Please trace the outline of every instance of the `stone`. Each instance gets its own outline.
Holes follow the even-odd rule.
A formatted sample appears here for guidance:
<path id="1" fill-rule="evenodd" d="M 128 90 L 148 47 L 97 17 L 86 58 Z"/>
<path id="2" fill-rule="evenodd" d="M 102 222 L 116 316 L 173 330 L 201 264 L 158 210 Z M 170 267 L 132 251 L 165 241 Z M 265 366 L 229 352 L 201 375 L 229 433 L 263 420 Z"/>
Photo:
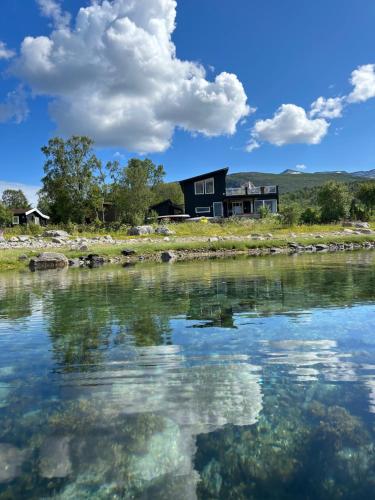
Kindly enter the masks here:
<path id="1" fill-rule="evenodd" d="M 60 244 L 60 245 L 65 243 L 65 240 L 61 239 L 62 238 L 53 237 L 52 239 L 52 243 Z"/>
<path id="2" fill-rule="evenodd" d="M 170 251 L 166 251 L 161 254 L 161 260 L 164 262 L 169 262 L 175 260 L 176 260 L 177 257 L 176 254 Z"/>
<path id="3" fill-rule="evenodd" d="M 18 237 L 12 237 L 8 240 L 12 243 L 14 243 L 19 242 Z"/>
<path id="4" fill-rule="evenodd" d="M 104 265 L 105 261 L 105 258 L 95 254 L 91 254 L 87 257 L 88 265 L 91 268 L 96 268 L 101 266 Z"/>
<path id="5" fill-rule="evenodd" d="M 59 253 L 46 252 L 41 254 L 37 257 L 31 258 L 29 265 L 31 271 L 47 270 L 54 269 L 61 269 L 69 266 L 68 258 L 64 255 Z"/>
<path id="6" fill-rule="evenodd" d="M 135 255 L 137 253 L 136 250 L 132 249 L 125 249 L 121 251 L 121 253 L 122 255 L 127 257 L 130 256 Z"/>
<path id="7" fill-rule="evenodd" d="M 360 232 L 362 234 L 371 234 L 374 232 L 370 229 L 361 229 Z"/>
<path id="8" fill-rule="evenodd" d="M 168 227 L 164 226 L 159 226 L 161 227 L 156 228 L 155 233 L 161 235 L 169 236 L 175 234 L 174 231 L 170 230 Z"/>
<path id="9" fill-rule="evenodd" d="M 25 457 L 25 452 L 8 443 L 0 443 L 0 484 L 5 483 L 11 481 L 17 477 L 21 474 L 21 470 Z"/>
<path id="10" fill-rule="evenodd" d="M 136 226 L 129 229 L 127 234 L 133 236 L 137 236 L 141 235 L 152 234 L 155 232 L 153 227 L 149 225 L 144 225 L 146 226 Z"/>
<path id="11" fill-rule="evenodd" d="M 69 266 L 72 267 L 81 267 L 83 263 L 79 258 L 74 258 L 76 259 L 69 259 Z"/>
<path id="12" fill-rule="evenodd" d="M 88 251 L 89 249 L 88 245 L 86 244 L 82 244 L 79 246 L 79 250 L 82 251 Z"/>
<path id="13" fill-rule="evenodd" d="M 62 437 L 48 437 L 44 442 L 40 450 L 40 454 L 39 471 L 41 476 L 48 479 L 57 478 L 64 478 L 71 474 L 72 470 L 72 463 L 70 457 L 70 444 L 71 438 L 67 436 Z"/>
<path id="14" fill-rule="evenodd" d="M 23 254 L 19 256 L 18 259 L 20 261 L 24 261 L 28 259 L 28 256 L 25 254 Z"/>
<path id="15" fill-rule="evenodd" d="M 276 247 L 272 247 L 270 250 L 270 253 L 275 254 L 281 253 L 281 249 Z"/>
<path id="16" fill-rule="evenodd" d="M 220 240 L 216 237 L 210 237 L 209 239 L 208 237 L 208 242 L 217 242 Z"/>
<path id="17" fill-rule="evenodd" d="M 324 244 L 316 244 L 315 246 L 317 251 L 321 251 L 328 250 L 329 248 L 329 246 Z"/>
<path id="18" fill-rule="evenodd" d="M 31 239 L 30 236 L 26 235 L 22 235 L 18 236 L 18 241 L 21 242 L 27 242 Z"/>
<path id="19" fill-rule="evenodd" d="M 169 242 L 170 240 L 170 238 L 169 237 L 165 237 L 164 236 L 163 241 Z"/>
<path id="20" fill-rule="evenodd" d="M 54 238 L 52 237 L 63 238 L 67 238 L 71 235 L 65 231 L 61 230 L 47 230 L 43 233 L 43 237 L 47 237 Z"/>

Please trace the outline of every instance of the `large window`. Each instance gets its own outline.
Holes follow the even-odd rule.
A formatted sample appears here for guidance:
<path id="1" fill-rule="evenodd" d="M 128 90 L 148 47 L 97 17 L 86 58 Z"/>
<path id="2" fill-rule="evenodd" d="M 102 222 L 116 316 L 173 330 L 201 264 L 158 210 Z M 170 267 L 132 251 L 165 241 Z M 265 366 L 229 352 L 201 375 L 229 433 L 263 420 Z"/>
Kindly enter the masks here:
<path id="1" fill-rule="evenodd" d="M 206 213 L 210 213 L 210 207 L 196 207 L 195 210 L 196 213 L 199 214 Z"/>
<path id="2" fill-rule="evenodd" d="M 197 195 L 210 194 L 214 194 L 214 178 L 210 178 L 205 180 L 195 182 L 194 186 L 195 188 L 195 194 Z"/>
<path id="3" fill-rule="evenodd" d="M 255 203 L 255 212 L 258 213 L 259 213 L 261 208 L 264 207 L 268 208 L 269 212 L 272 213 L 277 213 L 277 200 L 273 200 L 256 200 Z"/>
<path id="4" fill-rule="evenodd" d="M 232 214 L 235 215 L 241 215 L 244 213 L 243 210 L 243 205 L 242 201 L 240 202 L 232 202 Z"/>
<path id="5" fill-rule="evenodd" d="M 13 225 L 19 225 L 20 221 L 19 223 L 19 216 L 13 216 Z"/>

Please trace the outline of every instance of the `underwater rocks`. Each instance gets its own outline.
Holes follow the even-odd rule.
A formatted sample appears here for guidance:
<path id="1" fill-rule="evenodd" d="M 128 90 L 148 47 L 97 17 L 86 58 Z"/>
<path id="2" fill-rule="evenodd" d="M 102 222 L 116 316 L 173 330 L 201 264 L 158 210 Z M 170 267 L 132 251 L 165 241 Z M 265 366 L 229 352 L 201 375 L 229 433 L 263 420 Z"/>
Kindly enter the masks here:
<path id="1" fill-rule="evenodd" d="M 38 256 L 31 259 L 29 265 L 31 271 L 35 271 L 57 269 L 61 269 L 69 266 L 69 262 L 66 256 L 62 254 L 58 253 L 51 253 L 47 252 L 41 254 Z"/>
<path id="2" fill-rule="evenodd" d="M 41 476 L 48 479 L 55 478 L 63 478 L 69 475 L 72 471 L 72 464 L 70 458 L 70 450 L 69 448 L 71 437 L 65 436 L 63 437 L 48 437 L 43 444 L 40 451 L 40 463 L 39 468 Z"/>
<path id="3" fill-rule="evenodd" d="M 26 452 L 10 444 L 6 443 L 0 443 L 0 483 L 5 483 L 11 481 L 20 475 L 21 471 L 22 465 L 25 459 Z"/>

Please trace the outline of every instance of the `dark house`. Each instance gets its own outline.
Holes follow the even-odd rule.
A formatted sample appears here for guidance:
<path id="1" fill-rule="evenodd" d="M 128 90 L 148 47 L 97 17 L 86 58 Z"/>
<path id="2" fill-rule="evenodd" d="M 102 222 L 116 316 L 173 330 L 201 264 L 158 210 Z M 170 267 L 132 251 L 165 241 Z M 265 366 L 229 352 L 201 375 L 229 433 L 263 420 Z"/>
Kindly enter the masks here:
<path id="1" fill-rule="evenodd" d="M 49 216 L 45 215 L 40 211 L 36 208 L 29 209 L 27 208 L 12 209 L 12 225 L 14 226 L 19 225 L 34 224 L 43 226 L 47 225 L 50 218 Z"/>
<path id="2" fill-rule="evenodd" d="M 278 186 L 265 186 L 257 187 L 249 183 L 237 188 L 226 188 L 226 176 L 229 168 L 224 168 L 219 170 L 213 171 L 205 174 L 180 181 L 185 201 L 185 213 L 193 217 L 207 216 L 208 217 L 224 217 L 237 216 L 258 217 L 262 207 L 267 207 L 271 213 L 277 213 L 279 205 L 279 197 Z"/>
<path id="3" fill-rule="evenodd" d="M 160 217 L 167 216 L 180 215 L 184 213 L 183 207 L 179 205 L 175 204 L 169 199 L 168 199 L 161 202 L 150 207 L 150 211 L 153 211 L 157 213 Z"/>

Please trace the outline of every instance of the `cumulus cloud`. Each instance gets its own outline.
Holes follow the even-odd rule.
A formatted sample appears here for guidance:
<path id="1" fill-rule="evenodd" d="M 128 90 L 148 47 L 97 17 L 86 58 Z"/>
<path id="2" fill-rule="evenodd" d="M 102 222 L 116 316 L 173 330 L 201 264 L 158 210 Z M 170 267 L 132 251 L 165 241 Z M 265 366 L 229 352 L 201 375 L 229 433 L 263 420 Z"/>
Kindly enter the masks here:
<path id="1" fill-rule="evenodd" d="M 49 36 L 26 37 L 21 46 L 21 54 L 12 67 L 13 72 L 27 82 L 35 94 L 51 96 L 50 112 L 62 134 L 87 134 L 102 145 L 121 146 L 131 151 L 144 152 L 162 152 L 170 146 L 174 130 L 178 127 L 193 133 L 199 132 L 207 136 L 215 136 L 235 133 L 238 122 L 250 112 L 243 86 L 235 74 L 221 73 L 213 81 L 207 80 L 204 68 L 195 62 L 184 61 L 177 58 L 175 46 L 171 38 L 175 28 L 176 0 L 115 0 L 93 2 L 89 7 L 79 9 L 74 27 L 59 23 Z M 56 20 L 64 15 L 59 4 L 50 0 L 38 0 L 43 12 Z"/>
<path id="2" fill-rule="evenodd" d="M 262 142 L 267 142 L 274 145 L 281 146 L 288 144 L 319 144 L 327 132 L 330 124 L 324 119 L 320 118 L 316 119 L 311 119 L 307 116 L 306 111 L 302 108 L 293 104 L 282 104 L 271 119 L 261 120 L 257 121 L 252 130 L 252 140 L 257 143 Z"/>
<path id="3" fill-rule="evenodd" d="M 69 24 L 71 17 L 69 13 L 63 11 L 61 5 L 58 1 L 54 0 L 36 0 L 42 14 L 44 16 L 52 19 L 56 27 L 63 27 Z"/>
<path id="4" fill-rule="evenodd" d="M 369 99 L 375 97 L 375 64 L 368 64 L 360 66 L 352 72 L 350 81 L 354 88 L 352 92 L 349 95 L 347 99 L 349 103 L 355 103 L 367 101 Z"/>
<path id="5" fill-rule="evenodd" d="M 15 52 L 7 48 L 6 44 L 0 40 L 0 60 L 2 59 L 6 59 L 5 60 L 12 58 L 13 56 L 14 58 Z"/>
<path id="6" fill-rule="evenodd" d="M 304 170 L 308 167 L 306 165 L 302 164 L 297 164 L 295 168 L 299 170 Z"/>
<path id="7" fill-rule="evenodd" d="M 344 104 L 345 98 L 341 97 L 329 98 L 320 97 L 311 104 L 310 118 L 316 117 L 328 119 L 340 118 L 342 115 Z"/>
<path id="8" fill-rule="evenodd" d="M 27 103 L 27 97 L 25 92 L 22 86 L 20 86 L 13 91 L 8 93 L 4 101 L 2 103 L 0 100 L 0 123 L 3 123 L 11 121 L 15 123 L 19 124 L 26 120 L 29 113 L 29 109 Z"/>

